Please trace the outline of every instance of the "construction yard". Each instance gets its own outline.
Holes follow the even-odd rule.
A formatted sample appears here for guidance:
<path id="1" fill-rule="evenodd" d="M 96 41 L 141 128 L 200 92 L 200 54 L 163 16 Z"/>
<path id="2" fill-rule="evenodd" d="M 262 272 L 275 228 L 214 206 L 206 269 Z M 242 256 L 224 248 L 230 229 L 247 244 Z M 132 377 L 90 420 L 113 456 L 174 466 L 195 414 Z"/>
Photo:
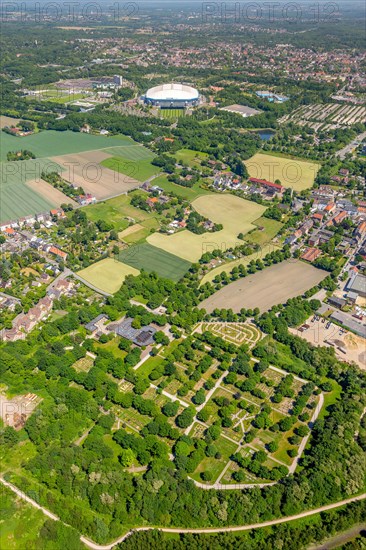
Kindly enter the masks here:
<path id="1" fill-rule="evenodd" d="M 357 364 L 361 369 L 366 370 L 366 339 L 356 335 L 323 318 L 317 318 L 313 317 L 308 319 L 302 328 L 293 329 L 289 328 L 290 332 L 304 339 L 315 346 L 322 346 L 333 347 L 336 355 L 341 361 L 353 362 Z"/>

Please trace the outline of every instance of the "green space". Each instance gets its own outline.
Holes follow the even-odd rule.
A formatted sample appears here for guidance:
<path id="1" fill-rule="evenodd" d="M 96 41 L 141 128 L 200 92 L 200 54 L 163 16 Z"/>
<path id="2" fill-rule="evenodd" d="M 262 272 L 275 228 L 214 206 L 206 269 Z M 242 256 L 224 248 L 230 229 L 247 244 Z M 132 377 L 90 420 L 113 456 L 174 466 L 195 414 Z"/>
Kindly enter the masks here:
<path id="1" fill-rule="evenodd" d="M 192 201 L 198 197 L 202 195 L 212 194 L 212 191 L 207 190 L 200 186 L 200 182 L 195 183 L 192 187 L 186 187 L 176 184 L 173 182 L 169 181 L 167 176 L 162 175 L 153 179 L 153 185 L 156 185 L 162 188 L 165 192 L 169 193 L 173 193 L 185 199 Z"/>
<path id="2" fill-rule="evenodd" d="M 271 242 L 271 241 L 284 225 L 280 222 L 262 216 L 252 223 L 258 227 L 250 232 L 244 238 L 250 242 L 256 243 L 262 246 Z"/>
<path id="3" fill-rule="evenodd" d="M 120 262 L 123 262 L 136 269 L 143 269 L 149 272 L 155 271 L 160 277 L 162 277 L 177 281 L 187 272 L 190 267 L 191 263 L 175 255 L 154 246 L 148 243 L 144 243 L 133 246 L 126 250 L 121 251 L 119 258 Z"/>
<path id="4" fill-rule="evenodd" d="M 76 530 L 63 524 L 62 522 L 57 522 L 46 517 L 42 511 L 37 509 L 17 496 L 9 489 L 1 485 L 0 490 L 1 507 L 0 508 L 0 522 L 1 526 L 0 535 L 0 549 L 5 550 L 62 550 L 66 548 L 70 550 L 81 550 L 86 547 L 79 541 L 79 536 Z"/>
<path id="5" fill-rule="evenodd" d="M 135 194 L 142 193 L 140 192 L 134 192 L 127 195 L 120 195 L 117 197 L 85 207 L 83 210 L 87 215 L 90 220 L 96 222 L 101 219 L 113 223 L 115 231 L 121 231 L 127 228 L 131 223 L 128 218 L 132 219 L 135 223 L 140 223 L 146 220 L 151 219 L 158 215 L 154 212 L 148 212 L 131 205 L 131 199 Z"/>
<path id="6" fill-rule="evenodd" d="M 202 152 L 184 148 L 180 149 L 173 154 L 177 162 L 182 162 L 188 166 L 197 168 L 201 166 L 201 161 L 207 158 L 209 154 Z"/>
<path id="7" fill-rule="evenodd" d="M 122 173 L 141 182 L 143 182 L 159 172 L 159 167 L 153 165 L 149 159 L 135 160 L 120 156 L 121 157 L 111 157 L 106 159 L 101 162 L 101 165 L 112 170 Z"/>

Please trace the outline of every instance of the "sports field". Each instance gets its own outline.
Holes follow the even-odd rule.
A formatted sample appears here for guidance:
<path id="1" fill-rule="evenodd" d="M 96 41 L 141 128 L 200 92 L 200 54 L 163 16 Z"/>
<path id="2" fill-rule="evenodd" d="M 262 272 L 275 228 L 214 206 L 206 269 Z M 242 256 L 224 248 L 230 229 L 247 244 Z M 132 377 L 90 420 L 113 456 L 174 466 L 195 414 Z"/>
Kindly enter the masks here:
<path id="1" fill-rule="evenodd" d="M 307 290 L 318 284 L 326 276 L 326 272 L 304 263 L 300 261 L 295 261 L 292 259 L 269 267 L 260 272 L 245 277 L 227 285 L 205 300 L 199 305 L 210 313 L 216 308 L 223 308 L 228 309 L 232 308 L 234 312 L 240 312 L 240 308 L 253 309 L 258 307 L 261 312 L 269 310 L 273 305 L 285 303 L 288 299 L 302 294 Z"/>
<path id="2" fill-rule="evenodd" d="M 128 249 L 120 252 L 119 260 L 137 269 L 143 269 L 149 272 L 155 271 L 159 276 L 170 279 L 176 282 L 185 274 L 190 267 L 191 263 L 173 254 L 151 245 L 147 243 L 133 246 Z"/>
<path id="3" fill-rule="evenodd" d="M 269 154 L 257 153 L 252 157 L 244 162 L 251 177 L 268 180 L 273 182 L 277 179 L 281 181 L 282 185 L 286 187 L 292 188 L 296 191 L 301 191 L 310 188 L 313 184 L 318 171 L 320 167 L 318 163 L 282 157 Z"/>
<path id="4" fill-rule="evenodd" d="M 139 270 L 114 259 L 110 258 L 106 258 L 78 272 L 78 275 L 97 288 L 108 293 L 115 293 L 121 286 L 127 275 L 139 275 Z"/>
<path id="5" fill-rule="evenodd" d="M 151 244 L 168 252 L 178 255 L 188 261 L 197 262 L 204 252 L 216 249 L 226 250 L 241 243 L 237 238 L 238 233 L 246 233 L 255 227 L 252 223 L 261 216 L 265 210 L 264 206 L 230 195 L 219 195 L 213 194 L 203 196 L 194 200 L 192 205 L 200 214 L 213 221 L 223 225 L 223 230 L 213 233 L 207 232 L 199 236 L 186 230 L 168 236 L 158 233 L 151 234 L 147 240 Z"/>
<path id="6" fill-rule="evenodd" d="M 173 119 L 181 118 L 181 117 L 185 116 L 185 110 L 183 109 L 160 109 L 159 113 L 162 118 Z"/>

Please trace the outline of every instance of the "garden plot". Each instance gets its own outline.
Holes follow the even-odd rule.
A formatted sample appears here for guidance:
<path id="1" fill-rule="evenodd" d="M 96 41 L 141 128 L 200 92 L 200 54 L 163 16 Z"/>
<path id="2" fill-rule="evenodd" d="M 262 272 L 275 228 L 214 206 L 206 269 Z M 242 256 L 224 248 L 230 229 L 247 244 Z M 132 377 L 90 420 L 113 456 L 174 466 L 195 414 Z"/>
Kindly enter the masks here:
<path id="1" fill-rule="evenodd" d="M 298 108 L 290 114 L 279 119 L 280 123 L 294 122 L 299 125 L 311 127 L 317 131 L 321 128 L 322 130 L 329 129 L 344 128 L 359 123 L 364 123 L 366 119 L 366 107 L 362 106 L 356 106 L 352 104 L 343 104 L 333 103 L 331 104 L 323 104 L 302 106 Z"/>
<path id="2" fill-rule="evenodd" d="M 0 393 L 0 416 L 5 426 L 11 426 L 17 431 L 23 428 L 26 421 L 41 401 L 42 399 L 35 394 L 31 393 L 24 395 L 15 396 L 11 398 L 7 398 L 6 395 Z"/>
<path id="3" fill-rule="evenodd" d="M 85 357 L 80 359 L 77 361 L 72 365 L 74 369 L 78 372 L 83 372 L 87 373 L 93 365 L 94 364 L 94 360 L 89 356 L 85 356 Z"/>

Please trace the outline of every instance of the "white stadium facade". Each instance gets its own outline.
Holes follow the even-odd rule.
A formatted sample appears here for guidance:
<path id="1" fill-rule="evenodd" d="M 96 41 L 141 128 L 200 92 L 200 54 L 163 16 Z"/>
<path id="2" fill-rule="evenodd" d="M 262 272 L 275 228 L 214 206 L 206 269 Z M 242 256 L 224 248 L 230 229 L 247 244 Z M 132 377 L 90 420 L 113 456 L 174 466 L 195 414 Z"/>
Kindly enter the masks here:
<path id="1" fill-rule="evenodd" d="M 176 83 L 170 83 L 168 84 L 163 84 L 149 89 L 144 96 L 144 100 L 146 104 L 157 106 L 161 108 L 184 108 L 198 105 L 200 101 L 200 95 L 197 89 L 187 85 Z"/>

